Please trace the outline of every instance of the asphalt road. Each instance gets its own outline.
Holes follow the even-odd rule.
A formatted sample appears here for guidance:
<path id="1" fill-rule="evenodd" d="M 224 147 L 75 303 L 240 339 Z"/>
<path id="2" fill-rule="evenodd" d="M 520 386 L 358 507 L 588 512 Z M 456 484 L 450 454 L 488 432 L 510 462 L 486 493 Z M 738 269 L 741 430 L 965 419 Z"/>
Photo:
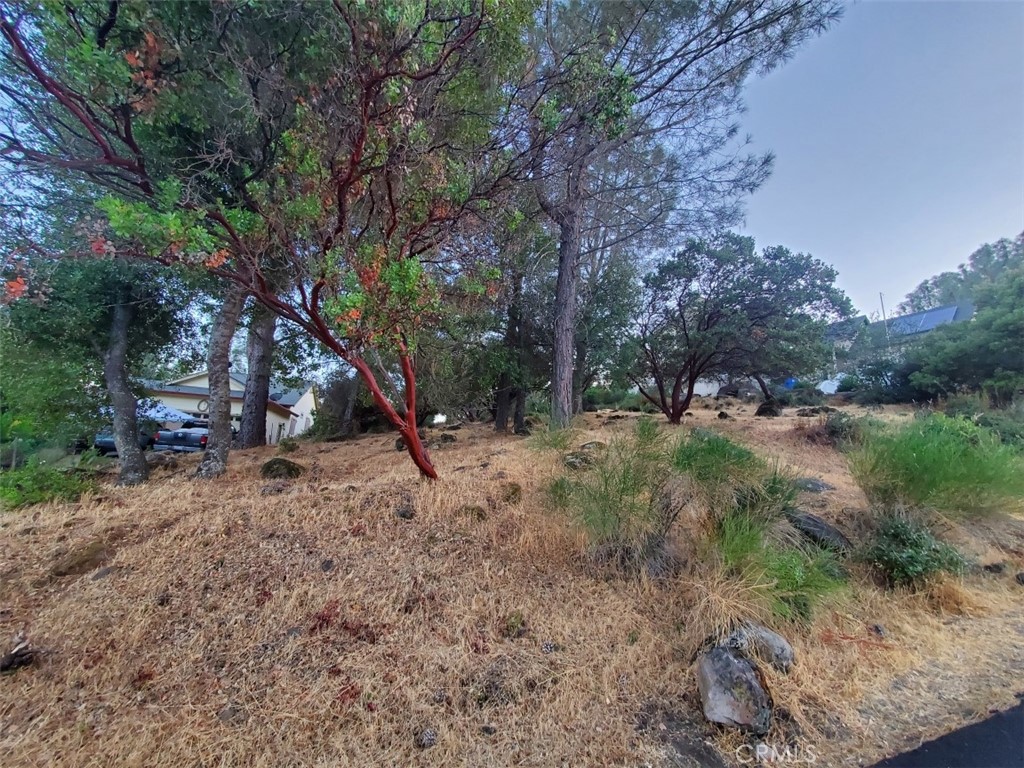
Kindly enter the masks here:
<path id="1" fill-rule="evenodd" d="M 876 764 L 873 768 L 1024 768 L 1024 701 L 1015 707 L 997 714 L 981 722 L 970 725 L 926 743 L 914 750 Z"/>

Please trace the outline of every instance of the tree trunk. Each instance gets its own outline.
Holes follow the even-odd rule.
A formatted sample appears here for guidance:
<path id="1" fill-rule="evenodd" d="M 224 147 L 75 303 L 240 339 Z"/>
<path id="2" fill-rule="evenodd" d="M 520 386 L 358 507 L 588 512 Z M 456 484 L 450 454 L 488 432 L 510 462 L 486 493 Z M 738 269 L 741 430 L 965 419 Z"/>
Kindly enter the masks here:
<path id="1" fill-rule="evenodd" d="M 763 377 L 758 374 L 751 374 L 752 378 L 757 382 L 763 394 L 766 401 L 774 399 L 774 397 Z"/>
<path id="2" fill-rule="evenodd" d="M 528 431 L 525 420 L 526 408 L 527 390 L 523 387 L 518 387 L 515 392 L 514 429 L 514 433 L 520 435 L 528 434 Z"/>
<path id="3" fill-rule="evenodd" d="M 560 229 L 559 262 L 555 304 L 552 373 L 551 427 L 555 429 L 566 428 L 571 421 L 573 409 L 573 372 L 576 313 L 576 298 L 578 286 L 578 261 L 581 244 L 580 233 L 582 210 L 578 197 L 568 201 L 559 222 Z"/>
<path id="4" fill-rule="evenodd" d="M 340 427 L 340 434 L 344 436 L 352 436 L 355 432 L 353 427 L 354 421 L 354 411 L 358 396 L 361 380 L 357 373 L 353 378 L 348 399 L 346 403 Z"/>
<path id="5" fill-rule="evenodd" d="M 207 447 L 196 474 L 200 478 L 213 478 L 225 473 L 227 466 L 227 459 L 232 439 L 229 365 L 231 343 L 245 300 L 245 289 L 235 284 L 231 284 L 226 287 L 223 301 L 212 326 L 208 351 L 208 372 L 210 385 L 209 410 L 209 437 Z"/>
<path id="6" fill-rule="evenodd" d="M 253 308 L 253 314 L 247 337 L 247 358 L 248 376 L 244 391 L 239 438 L 239 448 L 251 448 L 266 445 L 267 409 L 270 391 L 270 382 L 274 343 L 274 335 L 278 316 L 257 301 Z"/>
<path id="7" fill-rule="evenodd" d="M 114 307 L 107 348 L 104 358 L 104 376 L 113 407 L 113 435 L 120 466 L 118 485 L 134 485 L 144 482 L 148 477 L 149 470 L 143 451 L 139 444 L 139 433 L 137 419 L 137 400 L 130 387 L 127 372 L 128 331 L 135 314 L 134 305 L 118 304 Z"/>
<path id="8" fill-rule="evenodd" d="M 508 432 L 508 424 L 511 413 L 513 390 L 511 386 L 510 375 L 507 370 L 503 370 L 500 375 L 496 394 L 495 413 L 495 431 L 503 433 Z"/>

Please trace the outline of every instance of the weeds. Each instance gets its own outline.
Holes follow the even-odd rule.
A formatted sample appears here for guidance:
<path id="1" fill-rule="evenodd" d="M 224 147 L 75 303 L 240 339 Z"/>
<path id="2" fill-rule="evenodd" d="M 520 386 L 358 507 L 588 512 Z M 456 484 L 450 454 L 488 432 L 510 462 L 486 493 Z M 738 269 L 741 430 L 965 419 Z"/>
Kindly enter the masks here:
<path id="1" fill-rule="evenodd" d="M 865 552 L 864 558 L 879 570 L 890 585 L 918 585 L 931 575 L 943 572 L 962 574 L 966 563 L 962 555 L 952 546 L 937 539 L 928 527 L 903 515 L 890 514 L 883 517 L 870 545 Z"/>
<path id="2" fill-rule="evenodd" d="M 764 463 L 750 450 L 708 430 L 694 430 L 680 440 L 673 450 L 671 461 L 675 470 L 688 474 L 708 500 L 716 499 L 725 488 L 741 486 L 752 482 L 764 469 Z"/>
<path id="3" fill-rule="evenodd" d="M 22 468 L 6 470 L 0 473 L 0 501 L 3 507 L 8 509 L 40 503 L 51 500 L 75 501 L 84 493 L 96 487 L 94 481 L 78 472 L 66 471 L 43 467 L 34 462 Z"/>
<path id="4" fill-rule="evenodd" d="M 721 520 L 715 542 L 721 557 L 726 575 L 748 583 L 751 593 L 778 617 L 793 620 L 809 620 L 816 605 L 826 596 L 842 587 L 842 573 L 831 553 L 813 548 L 787 546 L 771 538 L 768 521 L 743 510 L 734 510 Z"/>
<path id="5" fill-rule="evenodd" d="M 950 513 L 986 510 L 1005 502 L 1024 500 L 1024 460 L 1016 450 L 1002 443 L 993 432 L 962 419 L 950 418 L 940 414 L 932 414 L 895 429 L 870 428 L 862 443 L 851 455 L 851 472 L 871 501 L 882 505 L 903 504 L 929 507 Z"/>
<path id="6" fill-rule="evenodd" d="M 567 451 L 579 435 L 576 429 L 571 428 L 557 429 L 540 428 L 533 432 L 526 442 L 531 449 L 542 451 L 548 450 L 557 451 Z"/>

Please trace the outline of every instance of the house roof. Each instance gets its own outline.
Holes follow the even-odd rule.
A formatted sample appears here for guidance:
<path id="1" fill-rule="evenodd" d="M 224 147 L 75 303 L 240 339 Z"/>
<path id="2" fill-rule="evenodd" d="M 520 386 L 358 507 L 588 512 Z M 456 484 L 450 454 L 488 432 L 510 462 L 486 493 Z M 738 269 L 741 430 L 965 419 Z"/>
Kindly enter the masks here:
<path id="1" fill-rule="evenodd" d="M 846 319 L 829 324 L 826 329 L 825 334 L 825 338 L 827 342 L 833 343 L 841 341 L 850 341 L 854 340 L 861 330 L 870 324 L 867 316 L 863 315 Z"/>
<path id="2" fill-rule="evenodd" d="M 970 320 L 974 313 L 974 306 L 968 302 L 963 302 L 959 304 L 948 305 L 906 315 L 890 318 L 887 323 L 890 336 L 908 337 L 929 332 L 942 325 Z"/>
<path id="3" fill-rule="evenodd" d="M 205 387 L 198 387 L 175 384 L 170 382 L 166 383 L 155 380 L 143 379 L 142 384 L 149 392 L 156 393 L 187 395 L 205 397 L 209 397 L 209 389 Z M 292 416 L 296 415 L 286 406 L 290 404 L 280 402 L 271 397 L 268 402 L 268 408 L 284 415 Z M 241 395 L 231 393 L 231 400 L 242 400 Z M 186 380 L 195 376 L 186 377 Z"/>

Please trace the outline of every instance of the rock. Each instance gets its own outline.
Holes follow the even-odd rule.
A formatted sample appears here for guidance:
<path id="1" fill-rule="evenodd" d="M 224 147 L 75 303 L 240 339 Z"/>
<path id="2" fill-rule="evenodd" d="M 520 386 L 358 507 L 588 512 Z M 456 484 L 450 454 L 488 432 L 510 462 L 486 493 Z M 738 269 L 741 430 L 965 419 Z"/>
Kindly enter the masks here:
<path id="1" fill-rule="evenodd" d="M 749 623 L 742 626 L 731 634 L 725 641 L 725 645 L 749 657 L 753 653 L 780 671 L 788 673 L 795 661 L 795 654 L 793 649 L 786 639 L 774 631 L 760 625 Z"/>
<path id="2" fill-rule="evenodd" d="M 501 487 L 501 497 L 504 502 L 508 504 L 517 504 L 521 502 L 523 497 L 523 490 L 520 484 L 512 482 L 506 482 Z"/>
<path id="3" fill-rule="evenodd" d="M 297 463 L 282 457 L 274 457 L 264 463 L 261 468 L 260 473 L 263 478 L 270 479 L 293 479 L 298 477 L 303 474 L 306 468 Z"/>
<path id="4" fill-rule="evenodd" d="M 486 724 L 481 727 L 481 732 L 485 735 L 491 736 L 497 734 L 497 729 L 494 725 Z"/>
<path id="5" fill-rule="evenodd" d="M 607 449 L 607 443 L 600 441 L 589 441 L 579 446 L 578 451 L 597 452 Z"/>
<path id="6" fill-rule="evenodd" d="M 591 452 L 581 451 L 574 451 L 563 456 L 563 462 L 566 467 L 572 470 L 581 470 L 594 465 L 594 458 Z"/>
<path id="7" fill-rule="evenodd" d="M 540 649 L 543 654 L 550 654 L 556 652 L 558 649 L 558 645 L 551 641 L 545 641 L 541 643 Z"/>
<path id="8" fill-rule="evenodd" d="M 261 495 L 274 495 L 282 493 L 290 487 L 290 483 L 286 480 L 276 480 L 261 487 L 260 492 Z"/>
<path id="9" fill-rule="evenodd" d="M 1023 571 L 1016 574 L 1015 579 L 1019 585 L 1024 586 L 1024 571 Z"/>
<path id="10" fill-rule="evenodd" d="M 487 519 L 487 511 L 482 505 L 471 505 L 467 504 L 460 507 L 457 513 L 462 516 L 468 517 L 476 521 L 482 521 Z"/>
<path id="11" fill-rule="evenodd" d="M 81 575 L 100 567 L 115 553 L 104 540 L 95 539 L 79 548 L 72 550 L 59 559 L 50 570 L 52 576 L 59 577 Z"/>
<path id="12" fill-rule="evenodd" d="M 876 623 L 869 626 L 869 631 L 871 632 L 880 638 L 887 638 L 888 633 L 883 624 Z"/>
<path id="13" fill-rule="evenodd" d="M 780 404 L 775 399 L 770 399 L 761 403 L 755 412 L 755 416 L 762 417 L 779 417 L 783 415 L 783 410 Z"/>
<path id="14" fill-rule="evenodd" d="M 396 517 L 406 520 L 412 520 L 415 516 L 415 510 L 411 505 L 405 504 L 401 504 L 396 508 L 394 513 Z"/>
<path id="15" fill-rule="evenodd" d="M 402 451 L 406 449 L 406 445 L 404 437 L 400 437 L 396 440 L 395 445 L 396 451 Z M 426 440 L 426 432 L 422 429 L 418 429 L 417 432 L 418 435 L 421 440 Z"/>
<path id="16" fill-rule="evenodd" d="M 35 652 L 30 643 L 25 636 L 23 632 L 20 632 L 14 637 L 11 651 L 0 656 L 0 673 L 7 673 L 19 668 L 28 666 L 34 663 L 36 657 Z"/>
<path id="17" fill-rule="evenodd" d="M 102 579 L 111 574 L 115 569 L 111 566 L 106 566 L 101 568 L 94 573 L 91 578 L 92 581 L 97 581 Z"/>
<path id="18" fill-rule="evenodd" d="M 718 412 L 717 418 L 721 420 L 734 420 L 735 417 L 732 416 L 723 410 Z"/>
<path id="19" fill-rule="evenodd" d="M 1005 564 L 1001 562 L 992 563 L 983 565 L 983 570 L 989 573 L 996 574 L 1000 574 L 1004 572 L 1005 568 Z"/>
<path id="20" fill-rule="evenodd" d="M 830 406 L 816 406 L 812 407 L 808 407 L 799 409 L 796 411 L 796 415 L 802 417 L 810 417 L 821 414 L 825 414 L 837 412 L 839 410 Z"/>
<path id="21" fill-rule="evenodd" d="M 433 703 L 438 704 L 446 704 L 449 700 L 448 692 L 444 689 L 438 689 L 433 692 L 432 697 Z"/>
<path id="22" fill-rule="evenodd" d="M 440 428 L 444 431 L 457 431 L 463 429 L 463 424 L 460 422 L 456 422 L 451 424 L 446 424 Z"/>
<path id="23" fill-rule="evenodd" d="M 847 555 L 853 549 L 853 545 L 845 535 L 829 523 L 815 515 L 797 510 L 790 510 L 786 513 L 790 522 L 803 536 L 816 545 Z"/>
<path id="24" fill-rule="evenodd" d="M 795 479 L 792 485 L 798 490 L 816 493 L 835 490 L 836 487 L 822 480 L 808 477 Z"/>
<path id="25" fill-rule="evenodd" d="M 709 721 L 762 735 L 768 732 L 771 724 L 772 705 L 770 697 L 762 682 L 761 676 L 755 664 L 732 649 L 722 646 L 717 646 L 699 657 L 696 667 L 697 682 L 704 715 Z"/>
<path id="26" fill-rule="evenodd" d="M 323 560 L 320 566 L 322 572 L 326 573 L 332 571 L 335 565 L 333 559 L 327 559 Z"/>
<path id="27" fill-rule="evenodd" d="M 224 723 L 233 723 L 246 721 L 248 717 L 244 711 L 237 704 L 229 704 L 219 710 L 217 714 L 218 719 Z"/>
<path id="28" fill-rule="evenodd" d="M 414 743 L 417 748 L 426 749 L 435 746 L 438 740 L 438 732 L 433 728 L 428 727 L 417 733 L 414 739 Z"/>
<path id="29" fill-rule="evenodd" d="M 157 451 L 146 451 L 144 454 L 147 464 L 153 467 L 165 467 L 170 469 L 174 469 L 178 466 L 177 461 L 170 453 L 163 451 Z"/>
<path id="30" fill-rule="evenodd" d="M 427 441 L 426 445 L 428 449 L 434 449 L 443 447 L 450 444 L 454 443 L 458 440 L 455 435 L 448 433 L 442 433 L 437 436 Z"/>

